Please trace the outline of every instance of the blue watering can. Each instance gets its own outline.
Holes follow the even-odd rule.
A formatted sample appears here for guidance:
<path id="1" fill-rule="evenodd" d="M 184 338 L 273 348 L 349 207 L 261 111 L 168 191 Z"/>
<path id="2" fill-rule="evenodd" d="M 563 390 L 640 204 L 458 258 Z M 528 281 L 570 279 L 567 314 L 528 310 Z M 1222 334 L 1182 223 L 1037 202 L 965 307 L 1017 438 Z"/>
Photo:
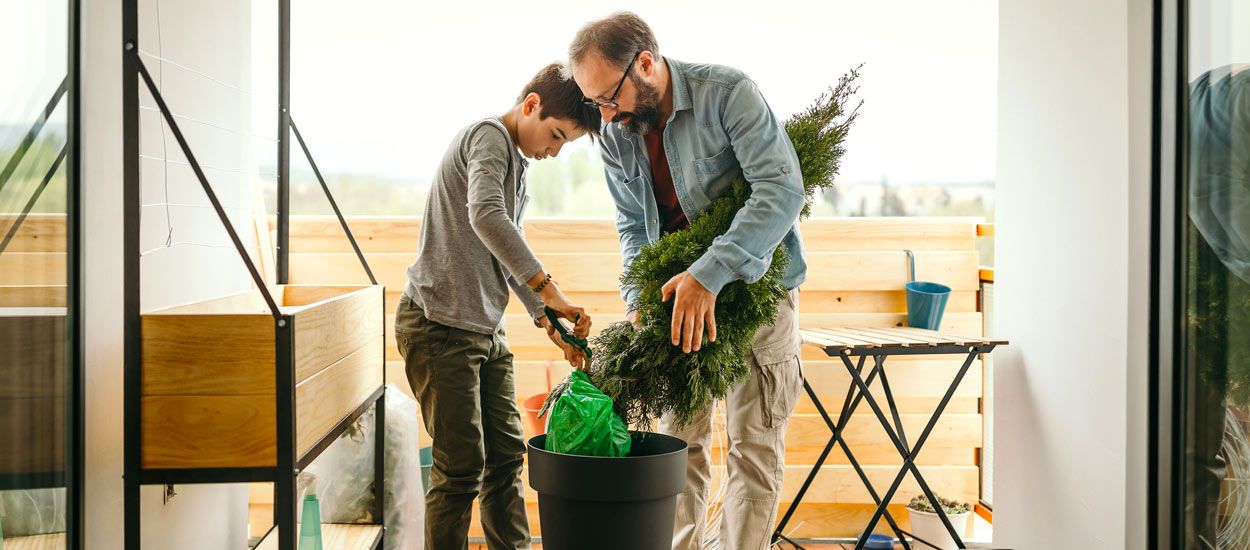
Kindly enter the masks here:
<path id="1" fill-rule="evenodd" d="M 908 257 L 910 277 L 905 287 L 908 312 L 908 325 L 912 327 L 933 330 L 937 330 L 941 323 L 943 313 L 951 291 L 950 287 L 937 283 L 916 281 L 915 270 L 915 260 L 913 251 L 909 249 L 905 251 Z"/>

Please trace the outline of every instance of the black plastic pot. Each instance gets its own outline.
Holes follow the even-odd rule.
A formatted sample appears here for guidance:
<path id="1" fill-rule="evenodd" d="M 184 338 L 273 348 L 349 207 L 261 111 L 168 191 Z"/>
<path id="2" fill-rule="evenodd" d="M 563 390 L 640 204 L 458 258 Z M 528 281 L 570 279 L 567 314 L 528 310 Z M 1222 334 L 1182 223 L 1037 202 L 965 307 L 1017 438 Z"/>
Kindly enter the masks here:
<path id="1" fill-rule="evenodd" d="M 529 480 L 531 487 L 538 491 L 543 550 L 579 550 L 592 548 L 598 550 L 667 550 L 671 548 L 676 509 L 676 496 L 684 489 L 686 478 L 687 444 L 680 439 L 662 434 L 632 432 L 631 456 L 614 458 L 569 455 L 545 451 L 545 435 L 534 436 L 528 443 Z"/>

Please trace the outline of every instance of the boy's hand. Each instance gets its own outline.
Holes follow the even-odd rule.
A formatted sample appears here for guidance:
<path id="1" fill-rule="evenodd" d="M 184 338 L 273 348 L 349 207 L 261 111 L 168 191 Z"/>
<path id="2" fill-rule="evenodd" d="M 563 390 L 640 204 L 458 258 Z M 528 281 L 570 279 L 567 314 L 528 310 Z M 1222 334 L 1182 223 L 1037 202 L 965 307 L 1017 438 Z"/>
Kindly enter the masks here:
<path id="1" fill-rule="evenodd" d="M 568 361 L 570 365 L 579 370 L 585 370 L 586 367 L 584 354 L 574 346 L 564 341 L 549 320 L 545 316 L 539 318 L 538 322 L 541 327 L 545 329 L 549 338 L 555 344 L 563 350 L 566 361 Z"/>
<path id="2" fill-rule="evenodd" d="M 631 323 L 634 328 L 641 328 L 640 319 L 640 314 L 637 309 L 635 309 L 628 312 L 626 316 L 626 320 Z"/>
<path id="3" fill-rule="evenodd" d="M 714 342 L 716 338 L 715 307 L 716 295 L 709 291 L 688 271 L 684 271 L 669 280 L 662 288 L 663 300 L 667 302 L 670 298 L 674 298 L 674 304 L 671 328 L 671 339 L 673 346 L 681 345 L 684 352 L 698 351 L 701 347 L 704 330 L 706 325 L 709 341 Z"/>
<path id="4" fill-rule="evenodd" d="M 567 319 L 574 323 L 573 333 L 580 338 L 587 338 L 591 325 L 591 316 L 582 308 L 571 304 L 566 297 L 555 284 L 548 284 L 540 294 L 545 305 L 556 311 L 558 317 Z M 554 331 L 554 327 L 548 327 L 550 331 Z"/>

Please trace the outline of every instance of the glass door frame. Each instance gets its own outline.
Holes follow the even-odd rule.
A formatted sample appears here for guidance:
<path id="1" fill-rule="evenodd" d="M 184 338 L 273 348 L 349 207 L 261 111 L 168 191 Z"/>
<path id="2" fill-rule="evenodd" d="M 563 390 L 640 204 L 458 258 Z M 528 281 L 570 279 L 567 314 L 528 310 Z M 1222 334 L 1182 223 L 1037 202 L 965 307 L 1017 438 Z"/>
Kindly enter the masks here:
<path id="1" fill-rule="evenodd" d="M 1183 104 L 1185 52 L 1183 21 L 1186 9 L 1185 0 L 1154 0 L 1152 19 L 1153 52 L 1152 69 L 1151 267 L 1150 278 L 1151 299 L 1150 306 L 1149 341 L 1155 344 L 1149 349 L 1149 414 L 1148 447 L 1147 542 L 1149 548 L 1168 549 L 1179 540 L 1181 507 L 1174 500 L 1180 493 L 1182 455 L 1176 444 L 1181 439 L 1177 430 L 1185 425 L 1178 416 L 1182 413 L 1180 387 L 1175 376 L 1180 367 L 1181 354 L 1177 353 L 1181 324 L 1175 321 L 1181 295 L 1176 288 L 1183 272 L 1180 261 L 1184 256 L 1179 205 L 1184 201 L 1180 189 L 1183 155 L 1180 117 L 1184 116 Z"/>
<path id="2" fill-rule="evenodd" d="M 1184 186 L 1189 160 L 1189 2 L 1185 0 L 1153 0 L 1153 54 L 1152 171 L 1150 340 L 1156 344 L 1150 348 L 1148 471 L 1148 547 L 1163 549 L 1185 547 L 1185 508 L 1187 460 L 1185 428 L 1189 421 L 1189 399 L 1186 383 L 1186 328 L 1181 319 L 1188 306 L 1183 288 L 1189 251 L 1186 236 L 1188 202 Z"/>
<path id="3" fill-rule="evenodd" d="M 66 243 L 67 266 L 66 283 L 66 355 L 67 360 L 66 393 L 66 455 L 66 548 L 72 550 L 84 549 L 85 477 L 85 454 L 84 353 L 82 241 L 82 163 L 81 70 L 82 2 L 78 0 L 67 0 L 67 72 Z"/>

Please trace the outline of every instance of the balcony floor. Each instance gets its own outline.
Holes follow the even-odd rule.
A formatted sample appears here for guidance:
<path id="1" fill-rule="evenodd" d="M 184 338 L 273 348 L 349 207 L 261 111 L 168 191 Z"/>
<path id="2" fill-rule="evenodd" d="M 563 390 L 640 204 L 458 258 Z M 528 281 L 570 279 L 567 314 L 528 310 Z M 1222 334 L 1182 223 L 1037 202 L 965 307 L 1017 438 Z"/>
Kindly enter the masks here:
<path id="1" fill-rule="evenodd" d="M 973 536 L 965 538 L 965 542 L 970 549 L 988 549 L 993 547 L 989 544 L 992 538 L 992 525 L 979 515 L 972 513 L 973 529 Z M 809 550 L 851 550 L 855 547 L 853 543 L 801 542 L 802 546 Z M 482 543 L 469 543 L 469 550 L 488 550 L 486 545 Z M 792 550 L 792 546 L 784 542 L 772 548 L 779 550 Z M 534 543 L 532 550 L 542 550 L 542 544 Z M 896 545 L 895 550 L 902 549 L 902 545 Z M 913 550 L 922 547 L 913 545 Z"/>

